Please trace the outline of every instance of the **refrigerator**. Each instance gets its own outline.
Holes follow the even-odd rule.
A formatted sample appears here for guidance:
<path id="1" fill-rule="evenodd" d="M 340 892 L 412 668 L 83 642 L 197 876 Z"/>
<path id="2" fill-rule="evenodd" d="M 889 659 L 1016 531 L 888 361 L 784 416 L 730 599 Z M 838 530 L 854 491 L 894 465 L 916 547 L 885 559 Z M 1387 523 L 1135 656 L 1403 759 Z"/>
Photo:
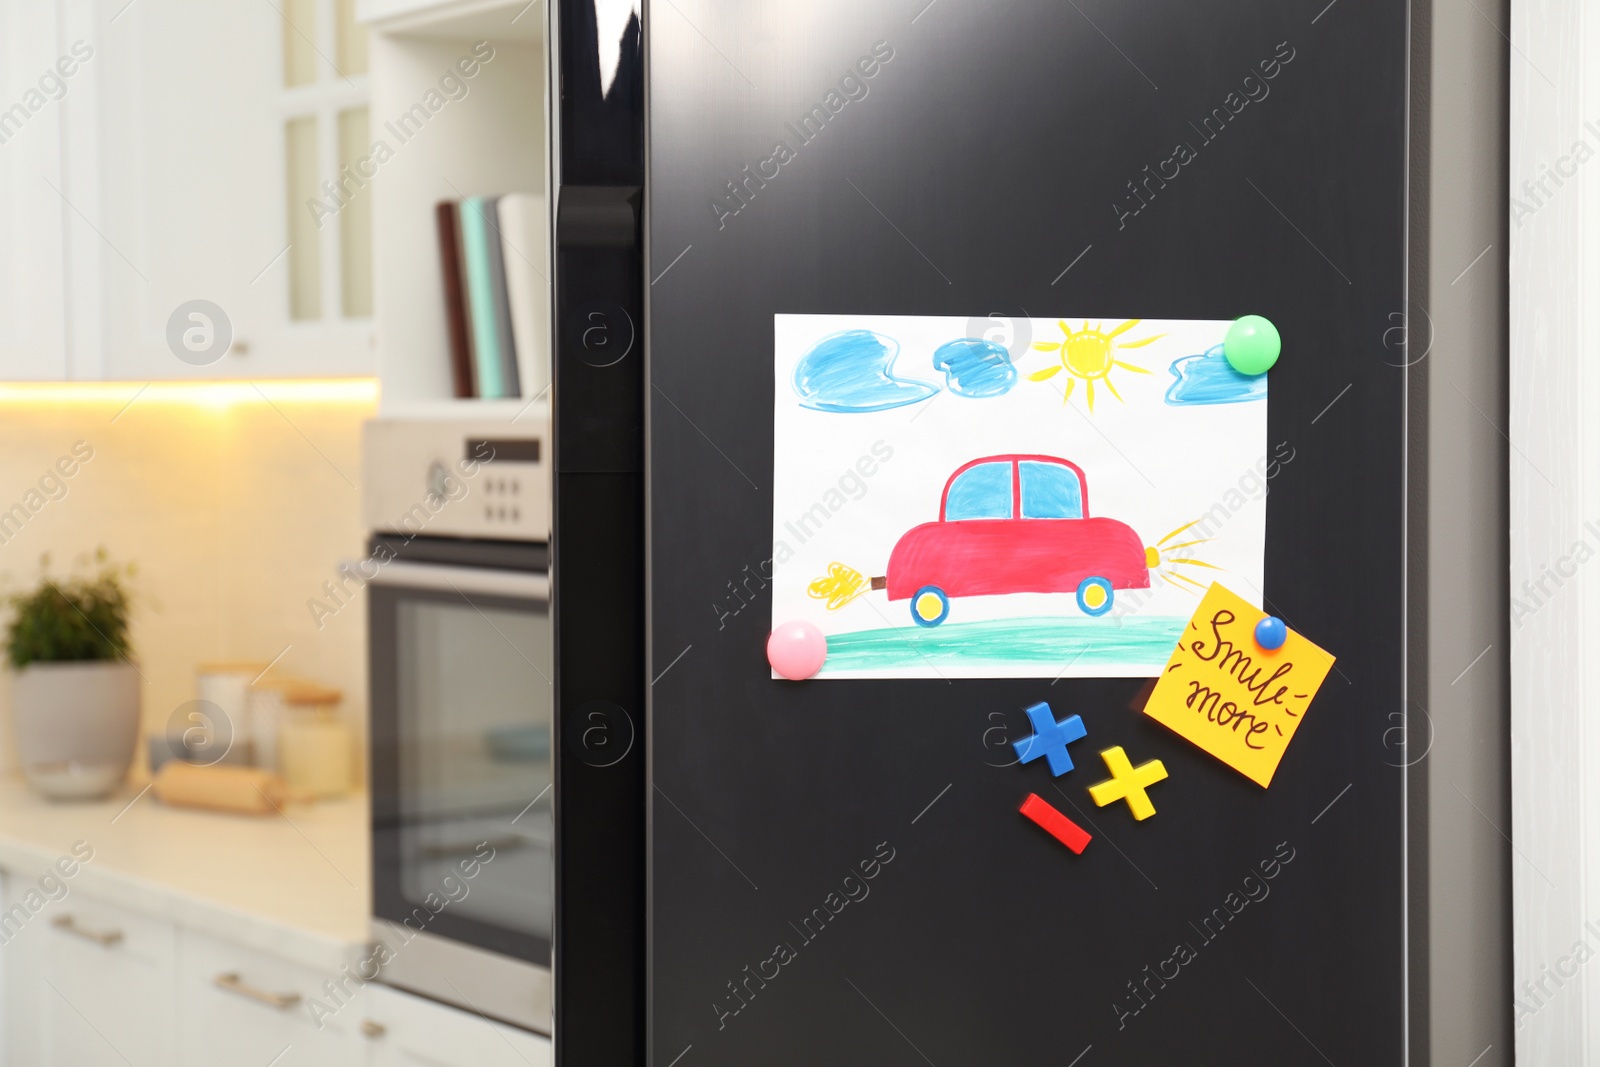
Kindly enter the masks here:
<path id="1" fill-rule="evenodd" d="M 1407 304 L 1409 6 L 1390 0 L 812 2 L 558 0 L 553 610 L 557 648 L 555 1046 L 567 1065 L 1408 1063 L 1416 997 L 1412 782 L 1428 741 L 1425 711 L 1407 705 L 1407 381 L 1425 351 L 1421 313 Z M 1232 624 L 1267 615 L 1332 659 L 1287 720 L 1178 700 L 1158 686 L 1177 652 L 1271 665 L 1271 648 L 1202 631 L 1215 583 L 1239 598 Z M 1233 325 L 1246 315 L 1270 322 L 1282 352 L 1266 374 L 1245 374 L 1230 358 Z M 768 654 L 773 631 L 827 657 L 814 677 L 781 678 Z M 1253 768 L 1261 742 L 1277 745 L 1270 768 Z"/>

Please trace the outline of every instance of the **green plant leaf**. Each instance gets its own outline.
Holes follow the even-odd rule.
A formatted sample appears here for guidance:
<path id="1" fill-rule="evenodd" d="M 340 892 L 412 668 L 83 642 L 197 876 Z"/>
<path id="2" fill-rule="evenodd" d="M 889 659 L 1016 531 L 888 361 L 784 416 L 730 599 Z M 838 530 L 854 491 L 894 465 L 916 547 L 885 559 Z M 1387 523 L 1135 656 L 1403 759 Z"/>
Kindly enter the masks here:
<path id="1" fill-rule="evenodd" d="M 41 559 L 41 582 L 30 592 L 9 595 L 5 599 L 12 611 L 6 635 L 7 658 L 13 669 L 19 670 L 35 662 L 101 661 L 130 658 L 128 635 L 130 599 L 124 582 L 132 569 L 111 563 L 103 548 L 94 555 L 95 568 L 57 581 L 48 574 L 48 558 Z"/>

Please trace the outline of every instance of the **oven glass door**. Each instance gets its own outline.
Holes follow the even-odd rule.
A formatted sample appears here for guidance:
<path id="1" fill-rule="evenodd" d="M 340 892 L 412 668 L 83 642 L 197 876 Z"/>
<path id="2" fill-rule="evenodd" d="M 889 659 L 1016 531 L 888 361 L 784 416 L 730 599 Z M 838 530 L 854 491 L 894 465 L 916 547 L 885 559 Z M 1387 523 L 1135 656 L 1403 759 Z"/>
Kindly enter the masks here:
<path id="1" fill-rule="evenodd" d="M 395 563 L 369 586 L 372 673 L 374 915 L 548 968 L 553 914 L 551 731 L 553 656 L 547 585 L 544 575 Z"/>

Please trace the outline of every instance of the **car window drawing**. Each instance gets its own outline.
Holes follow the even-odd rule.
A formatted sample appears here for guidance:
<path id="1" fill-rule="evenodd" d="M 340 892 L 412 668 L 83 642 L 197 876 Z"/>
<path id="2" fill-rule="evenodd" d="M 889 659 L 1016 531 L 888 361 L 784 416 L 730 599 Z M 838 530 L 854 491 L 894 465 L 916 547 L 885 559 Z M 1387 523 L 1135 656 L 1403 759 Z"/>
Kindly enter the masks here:
<path id="1" fill-rule="evenodd" d="M 1082 475 L 1076 468 L 1060 463 L 1048 463 L 1036 460 L 1019 461 L 1020 492 L 1022 517 L 1036 519 L 1082 519 L 1084 515 Z"/>
<path id="2" fill-rule="evenodd" d="M 945 490 L 942 512 L 943 520 L 952 522 L 980 519 L 1010 519 L 1013 513 L 1013 469 L 1009 461 L 975 463 L 956 473 Z"/>

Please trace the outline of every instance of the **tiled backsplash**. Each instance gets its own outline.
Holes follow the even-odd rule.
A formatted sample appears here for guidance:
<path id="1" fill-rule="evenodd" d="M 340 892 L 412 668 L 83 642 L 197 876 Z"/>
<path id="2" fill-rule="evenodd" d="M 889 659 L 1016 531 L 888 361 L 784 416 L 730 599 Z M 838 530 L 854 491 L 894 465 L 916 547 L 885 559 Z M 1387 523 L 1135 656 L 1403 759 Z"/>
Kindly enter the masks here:
<path id="1" fill-rule="evenodd" d="M 374 385 L 362 382 L 166 386 L 0 387 L 0 590 L 12 591 L 37 581 L 40 554 L 48 553 L 56 573 L 102 544 L 116 561 L 134 561 L 133 657 L 144 679 L 143 714 L 147 730 L 161 730 L 176 708 L 195 697 L 194 668 L 200 661 L 280 658 L 272 671 L 309 678 L 344 690 L 344 712 L 364 750 L 366 711 L 365 604 L 360 594 L 332 614 L 310 609 L 313 598 L 335 607 L 322 584 L 337 578 L 336 564 L 362 556 L 363 532 L 360 520 L 360 424 L 376 410 Z M 0 766 L 15 766 L 9 714 L 10 674 L 0 671 Z"/>

